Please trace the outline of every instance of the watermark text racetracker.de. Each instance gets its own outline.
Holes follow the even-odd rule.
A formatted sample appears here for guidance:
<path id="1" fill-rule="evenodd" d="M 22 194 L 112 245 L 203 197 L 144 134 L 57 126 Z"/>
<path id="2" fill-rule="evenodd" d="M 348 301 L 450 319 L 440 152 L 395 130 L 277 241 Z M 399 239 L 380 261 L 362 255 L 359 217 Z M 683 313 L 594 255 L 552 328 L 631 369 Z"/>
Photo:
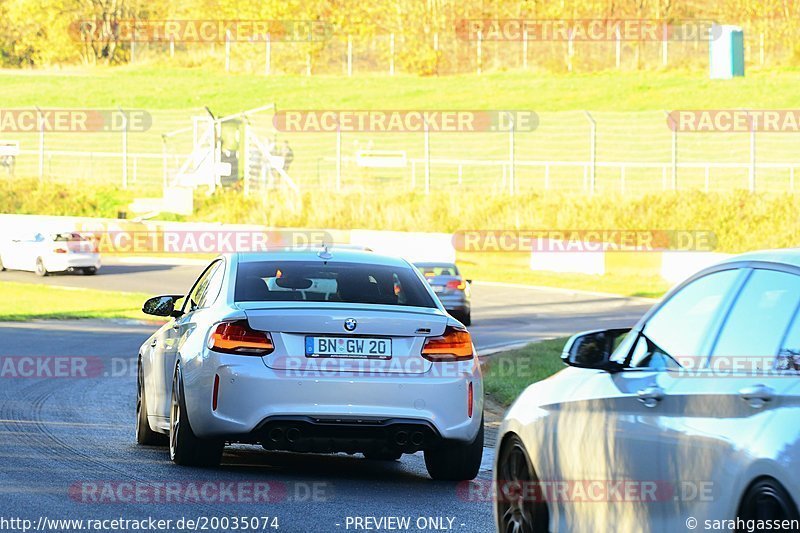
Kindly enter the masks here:
<path id="1" fill-rule="evenodd" d="M 74 20 L 68 27 L 68 34 L 76 41 L 100 41 L 112 39 L 118 42 L 193 43 L 244 42 L 325 42 L 333 36 L 334 28 L 331 23 L 321 20 L 299 20 L 179 19 L 152 20 L 132 19 L 119 19 L 111 23 L 104 20 Z"/>
<path id="2" fill-rule="evenodd" d="M 194 231 L 178 230 L 164 230 L 162 231 L 104 231 L 83 233 L 83 236 L 94 241 L 96 250 L 101 253 L 130 254 L 161 254 L 206 253 L 211 254 L 261 252 L 284 247 L 300 248 L 307 247 L 318 247 L 333 243 L 334 239 L 330 233 L 322 230 L 198 230 Z"/>
<path id="3" fill-rule="evenodd" d="M 356 110 L 288 110 L 278 111 L 273 118 L 273 124 L 276 130 L 287 133 L 300 133 L 333 132 L 348 133 L 352 132 L 391 133 L 409 132 L 414 133 L 434 132 L 443 133 L 498 132 L 518 131 L 523 132 L 535 131 L 539 124 L 539 118 L 537 112 L 525 110 Z"/>
<path id="4" fill-rule="evenodd" d="M 714 485 L 713 481 L 693 480 L 675 482 L 664 480 L 603 479 L 542 480 L 538 481 L 502 480 L 478 480 L 461 482 L 456 488 L 459 499 L 470 502 L 498 501 L 505 502 L 519 501 L 536 502 L 583 502 L 587 503 L 634 502 L 650 503 L 679 501 L 688 502 L 709 502 L 714 500 Z"/>
<path id="5" fill-rule="evenodd" d="M 529 230 L 457 230 L 452 237 L 452 244 L 457 251 L 468 252 L 644 252 L 671 251 L 714 251 L 717 241 L 715 233 L 707 230 L 637 230 L 613 229 L 567 229 L 561 230 L 541 229 Z"/>
<path id="6" fill-rule="evenodd" d="M 105 358 L 97 356 L 59 356 L 37 355 L 35 356 L 0 356 L 0 378 L 38 378 L 45 379 L 68 378 L 91 378 L 108 377 L 112 375 L 129 376 L 131 371 L 131 363 L 130 359 L 114 358 Z M 132 364 L 135 368 L 135 359 Z"/>
<path id="7" fill-rule="evenodd" d="M 77 109 L 73 108 L 53 109 L 32 108 L 34 109 L 0 109 L 0 133 L 24 133 L 28 132 L 73 133 L 119 132 L 144 132 L 150 129 L 153 122 L 152 115 L 147 111 L 139 109 Z"/>
<path id="8" fill-rule="evenodd" d="M 287 502 L 304 503 L 322 503 L 332 501 L 334 497 L 333 484 L 323 481 L 301 481 L 289 482 L 257 480 L 253 481 L 237 480 L 233 481 L 217 480 L 166 481 L 79 481 L 72 484 L 68 490 L 70 499 L 78 503 L 91 505 L 116 504 L 162 504 L 171 505 L 194 504 L 274 504 Z"/>
<path id="9" fill-rule="evenodd" d="M 778 110 L 758 109 L 753 110 L 741 109 L 703 109 L 701 110 L 674 110 L 667 114 L 666 121 L 669 129 L 676 132 L 697 133 L 713 132 L 720 133 L 743 133 L 747 132 L 788 133 L 800 133 L 800 109 L 782 109 Z"/>
<path id="10" fill-rule="evenodd" d="M 721 34 L 721 28 L 711 20 L 690 19 L 682 20 L 595 18 L 597 19 L 461 19 L 456 22 L 456 34 L 459 39 L 467 41 L 564 41 L 593 42 L 616 41 L 653 41 L 657 42 L 670 41 L 706 41 L 718 38 Z"/>
<path id="11" fill-rule="evenodd" d="M 287 355 L 270 355 L 271 364 L 281 370 L 276 372 L 279 378 L 293 379 L 302 378 L 332 378 L 342 376 L 352 376 L 355 372 L 362 377 L 375 376 L 381 377 L 387 374 L 402 374 L 408 378 L 418 377 L 427 379 L 432 376 L 458 378 L 473 365 L 478 363 L 473 359 L 433 365 L 421 358 L 395 359 L 390 358 L 380 359 L 328 357 L 320 358 L 300 354 L 295 356 Z M 138 369 L 137 358 L 124 357 L 38 355 L 0 356 L 0 379 L 96 379 L 136 377 Z M 515 373 L 530 373 L 532 365 L 527 361 L 501 361 L 496 364 L 500 372 Z"/>

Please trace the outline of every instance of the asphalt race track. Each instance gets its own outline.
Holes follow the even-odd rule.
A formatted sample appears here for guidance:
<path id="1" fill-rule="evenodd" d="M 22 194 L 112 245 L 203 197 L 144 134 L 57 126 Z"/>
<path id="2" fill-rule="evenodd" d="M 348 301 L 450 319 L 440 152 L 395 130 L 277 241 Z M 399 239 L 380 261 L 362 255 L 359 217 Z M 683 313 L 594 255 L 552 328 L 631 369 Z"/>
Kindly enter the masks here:
<path id="1" fill-rule="evenodd" d="M 578 331 L 631 325 L 653 304 L 652 300 L 620 297 L 563 290 L 478 282 L 473 285 L 473 324 L 470 329 L 478 349 L 483 350 L 548 338 L 570 335 Z M 0 280 L 110 290 L 144 292 L 152 295 L 165 294 L 181 294 L 187 292 L 203 268 L 203 261 L 187 261 L 194 264 L 137 264 L 104 258 L 104 265 L 97 276 L 61 274 L 38 278 L 31 272 L 7 271 L 0 273 Z"/>
<path id="2" fill-rule="evenodd" d="M 39 365 L 36 378 L 3 373 L 0 383 L 0 507 L 5 517 L 16 516 L 48 530 L 70 531 L 78 529 L 40 521 L 44 512 L 47 519 L 84 519 L 173 520 L 172 531 L 179 519 L 198 521 L 197 530 L 233 530 L 247 518 L 254 527 L 243 531 L 310 531 L 403 530 L 404 520 L 409 520 L 409 530 L 493 531 L 490 500 L 485 495 L 493 451 L 487 449 L 477 484 L 471 486 L 429 480 L 421 453 L 390 463 L 366 460 L 361 456 L 298 455 L 265 451 L 256 447 L 227 447 L 222 466 L 216 469 L 183 468 L 170 464 L 166 448 L 135 446 L 134 434 L 136 350 L 154 327 L 119 321 L 46 321 L 0 324 L 0 356 L 28 357 Z M 479 351 L 582 330 L 632 324 L 652 302 L 556 290 L 544 290 L 477 283 L 473 295 L 473 335 Z M 58 275 L 40 279 L 27 272 L 2 272 L 0 280 L 158 293 L 186 292 L 202 266 L 108 264 L 94 277 Z M 196 529 L 185 523 L 182 530 Z M 401 522 L 385 521 L 396 516 Z M 213 522 L 225 516 L 228 522 Z"/>

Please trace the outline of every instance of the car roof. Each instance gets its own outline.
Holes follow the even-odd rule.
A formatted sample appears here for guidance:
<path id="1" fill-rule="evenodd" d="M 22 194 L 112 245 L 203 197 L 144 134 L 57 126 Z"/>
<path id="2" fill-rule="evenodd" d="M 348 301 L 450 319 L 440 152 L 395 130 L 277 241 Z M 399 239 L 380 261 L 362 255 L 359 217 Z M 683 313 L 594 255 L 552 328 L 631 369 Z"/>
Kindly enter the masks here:
<path id="1" fill-rule="evenodd" d="M 260 252 L 237 253 L 237 261 L 241 263 L 271 261 L 325 261 L 369 264 L 409 268 L 408 263 L 401 257 L 378 253 L 367 250 L 333 247 L 326 250 L 331 255 L 325 260 L 318 255 L 324 250 L 320 248 L 283 248 Z"/>
<path id="2" fill-rule="evenodd" d="M 426 261 L 424 262 L 414 262 L 414 266 L 420 266 L 424 267 L 428 266 L 433 267 L 452 267 L 456 264 L 451 262 L 437 261 Z"/>
<path id="3" fill-rule="evenodd" d="M 789 248 L 785 249 L 778 249 L 754 251 L 728 257 L 717 263 L 720 265 L 731 263 L 754 261 L 773 263 L 797 267 L 800 267 L 800 248 Z"/>

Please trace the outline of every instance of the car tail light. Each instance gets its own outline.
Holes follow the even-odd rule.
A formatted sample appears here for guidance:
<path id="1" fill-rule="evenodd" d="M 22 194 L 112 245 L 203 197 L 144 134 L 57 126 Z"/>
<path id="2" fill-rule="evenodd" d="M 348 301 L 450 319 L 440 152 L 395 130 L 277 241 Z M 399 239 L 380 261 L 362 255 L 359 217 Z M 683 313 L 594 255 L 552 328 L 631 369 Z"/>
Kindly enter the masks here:
<path id="1" fill-rule="evenodd" d="M 251 329 L 246 319 L 233 322 L 223 322 L 216 325 L 208 341 L 208 348 L 218 352 L 243 355 L 250 355 L 261 356 L 274 352 L 274 345 L 269 333 Z"/>
<path id="2" fill-rule="evenodd" d="M 53 252 L 57 254 L 64 254 L 68 253 L 68 250 L 65 248 L 60 247 L 53 249 Z"/>
<path id="3" fill-rule="evenodd" d="M 466 360 L 473 358 L 473 353 L 471 337 L 467 330 L 463 328 L 452 326 L 447 326 L 443 335 L 429 338 L 425 341 L 421 354 L 425 359 L 435 362 L 445 362 Z"/>
<path id="4" fill-rule="evenodd" d="M 464 290 L 466 287 L 466 283 L 462 280 L 450 280 L 452 281 L 448 281 L 446 285 L 447 289 L 458 290 Z"/>

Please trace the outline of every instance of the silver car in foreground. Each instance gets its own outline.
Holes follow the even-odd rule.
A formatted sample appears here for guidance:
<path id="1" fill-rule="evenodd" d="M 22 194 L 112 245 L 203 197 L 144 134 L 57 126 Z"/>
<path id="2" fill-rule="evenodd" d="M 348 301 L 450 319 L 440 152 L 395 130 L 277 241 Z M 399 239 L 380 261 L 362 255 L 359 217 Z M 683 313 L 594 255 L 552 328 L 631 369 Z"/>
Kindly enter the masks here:
<path id="1" fill-rule="evenodd" d="M 213 260 L 184 298 L 174 295 L 152 298 L 143 305 L 146 313 L 173 318 L 144 343 L 140 350 L 137 411 L 137 441 L 141 444 L 159 444 L 169 435 L 170 459 L 181 465 L 212 465 L 220 462 L 225 442 L 257 443 L 269 450 L 363 453 L 367 458 L 389 460 L 423 450 L 428 473 L 435 479 L 465 480 L 474 478 L 479 470 L 483 444 L 483 386 L 477 354 L 464 326 L 448 316 L 419 272 L 405 260 L 363 251 L 328 248 L 225 255 Z"/>
<path id="2" fill-rule="evenodd" d="M 782 250 L 743 254 L 701 271 L 674 289 L 632 329 L 597 331 L 576 335 L 567 342 L 562 358 L 569 367 L 551 377 L 528 387 L 508 411 L 498 437 L 495 470 L 495 512 L 499 531 L 653 531 L 722 530 L 726 531 L 799 530 L 800 472 L 800 250 Z"/>

